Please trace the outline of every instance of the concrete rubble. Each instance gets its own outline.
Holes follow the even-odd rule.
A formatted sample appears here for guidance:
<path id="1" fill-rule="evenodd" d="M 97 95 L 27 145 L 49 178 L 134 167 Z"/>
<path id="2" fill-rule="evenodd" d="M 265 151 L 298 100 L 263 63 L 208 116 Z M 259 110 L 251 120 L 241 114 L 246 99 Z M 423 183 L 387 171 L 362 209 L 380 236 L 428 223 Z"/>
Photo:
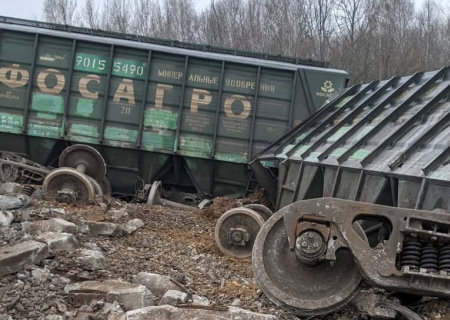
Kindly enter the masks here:
<path id="1" fill-rule="evenodd" d="M 161 306 L 153 306 L 130 311 L 116 319 L 119 320 L 172 320 L 185 319 L 208 320 L 277 320 L 275 316 L 263 314 L 260 314 L 233 307 L 229 307 L 227 311 L 221 311 L 198 309 L 178 308 L 167 305 L 163 305 Z"/>
<path id="2" fill-rule="evenodd" d="M 64 251 L 72 251 L 76 249 L 79 245 L 77 240 L 75 236 L 71 233 L 57 232 L 46 232 L 35 237 L 35 240 L 39 241 L 47 244 L 48 248 L 50 254 L 53 254 Z"/>
<path id="3" fill-rule="evenodd" d="M 71 222 L 58 218 L 53 218 L 46 220 L 41 220 L 30 222 L 23 222 L 22 227 L 26 232 L 31 233 L 43 233 L 52 232 L 59 233 L 57 232 L 64 233 L 70 233 L 74 234 L 78 232 L 78 226 Z"/>
<path id="4" fill-rule="evenodd" d="M 214 242 L 213 234 L 216 217 L 204 214 L 213 207 L 196 212 L 157 206 L 153 207 L 128 204 L 115 199 L 84 207 L 68 206 L 45 201 L 34 196 L 27 206 L 23 206 L 28 200 L 20 194 L 21 184 L 0 184 L 0 205 L 5 199 L 17 209 L 0 208 L 0 320 L 89 320 L 161 320 L 184 319 L 213 320 L 217 319 L 248 320 L 297 319 L 294 315 L 272 304 L 259 290 L 252 276 L 250 261 L 229 259 L 218 252 Z M 353 301 L 358 314 L 362 313 L 387 319 L 396 313 L 379 307 L 380 296 L 369 293 Z M 428 311 L 433 316 L 426 319 L 444 319 L 447 314 L 447 304 L 439 302 Z M 353 311 L 344 309 L 338 316 L 323 319 L 354 320 Z"/>
<path id="5" fill-rule="evenodd" d="M 75 258 L 75 262 L 79 264 L 81 268 L 88 270 L 96 270 L 105 269 L 106 267 L 106 259 L 104 255 L 99 249 L 97 250 L 84 249 L 81 249 L 77 250 L 77 257 Z"/>
<path id="6" fill-rule="evenodd" d="M 48 256 L 48 246 L 44 243 L 31 240 L 27 241 L 21 242 L 14 245 L 0 248 L 0 276 L 1 276 L 17 272 L 28 266 L 30 266 L 38 263 L 44 259 Z"/>
<path id="7" fill-rule="evenodd" d="M 144 286 L 125 282 L 116 280 L 107 280 L 102 282 L 98 281 L 89 281 L 67 285 L 64 290 L 69 296 L 73 304 L 78 305 L 88 304 L 94 300 L 104 300 L 105 302 L 112 303 L 116 301 L 127 310 L 131 310 L 153 305 L 155 299 L 152 293 Z"/>
<path id="8" fill-rule="evenodd" d="M 170 277 L 153 273 L 145 272 L 140 272 L 133 278 L 133 282 L 138 284 L 143 285 L 158 297 L 162 297 L 167 291 L 172 290 L 176 290 L 177 292 L 181 288 L 173 282 Z"/>

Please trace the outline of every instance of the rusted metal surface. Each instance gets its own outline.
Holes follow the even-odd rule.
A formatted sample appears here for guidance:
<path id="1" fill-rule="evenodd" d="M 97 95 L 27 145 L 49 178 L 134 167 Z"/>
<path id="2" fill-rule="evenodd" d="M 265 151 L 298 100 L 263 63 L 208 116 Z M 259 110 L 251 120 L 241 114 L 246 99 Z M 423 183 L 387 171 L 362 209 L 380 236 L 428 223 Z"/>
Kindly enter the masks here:
<path id="1" fill-rule="evenodd" d="M 276 196 L 273 189 L 266 188 L 273 198 L 277 198 L 277 208 L 281 208 L 295 201 L 319 197 L 332 197 L 408 208 L 430 210 L 439 209 L 450 210 L 450 202 L 448 196 L 450 189 L 450 148 L 449 143 L 450 103 L 449 99 L 450 87 L 450 70 L 448 66 L 439 70 L 425 73 L 421 72 L 405 77 L 397 77 L 387 80 L 358 85 L 348 89 L 281 140 L 274 144 L 260 157 L 260 161 L 276 160 L 280 162 L 279 191 Z"/>
<path id="2" fill-rule="evenodd" d="M 208 194 L 212 196 L 245 195 L 250 175 L 247 163 L 276 138 L 304 120 L 333 95 L 344 89 L 348 78 L 348 72 L 327 68 L 326 64 L 305 62 L 302 66 L 301 60 L 192 44 L 77 28 L 4 17 L 0 17 L 0 149 L 23 153 L 36 162 L 48 164 L 57 158 L 59 152 L 70 144 L 85 143 L 96 147 L 108 163 L 108 175 L 116 195 L 133 197 L 136 189 L 158 180 L 163 181 L 166 188 L 186 192 Z"/>
<path id="3" fill-rule="evenodd" d="M 0 181 L 7 182 L 14 182 L 30 184 L 41 184 L 46 176 L 51 170 L 19 155 L 11 152 L 0 152 Z"/>
<path id="4" fill-rule="evenodd" d="M 256 280 L 265 293 L 273 300 L 290 308 L 295 308 L 297 313 L 304 315 L 327 313 L 347 303 L 351 297 L 344 287 L 336 292 L 323 290 L 322 269 L 326 268 L 337 277 L 341 275 L 332 269 L 347 259 L 354 260 L 357 274 L 361 274 L 367 282 L 377 287 L 411 294 L 446 297 L 450 297 L 450 273 L 448 269 L 450 236 L 450 215 L 446 213 L 392 207 L 332 198 L 322 198 L 296 202 L 283 208 L 266 222 L 256 240 L 253 255 L 253 264 Z M 367 239 L 355 221 L 388 221 L 392 228 L 389 237 L 375 247 L 371 247 Z M 313 233 L 321 238 L 315 242 L 326 241 L 326 250 L 314 252 L 320 254 L 314 257 L 314 265 L 305 260 L 313 247 L 305 254 L 298 251 L 305 239 L 302 235 Z M 418 267 L 414 268 L 402 259 L 408 239 L 414 239 L 422 249 L 418 253 Z M 423 251 L 430 247 L 435 248 L 435 256 L 430 256 L 430 251 Z M 306 299 L 306 290 L 311 296 L 323 295 L 315 299 Z M 308 266 L 309 273 L 305 275 L 305 267 Z M 334 300 L 335 306 L 326 305 Z M 350 256 L 343 259 L 342 252 Z M 303 243 L 307 248 L 312 243 Z M 349 274 L 343 274 L 344 279 Z"/>
<path id="5" fill-rule="evenodd" d="M 109 182 L 105 175 L 106 173 L 106 165 L 104 160 L 98 151 L 91 147 L 86 145 L 77 144 L 66 148 L 61 154 L 59 158 L 59 168 L 48 174 L 43 182 L 43 191 L 45 196 L 50 199 L 54 199 L 60 202 L 72 204 L 75 203 L 88 203 L 93 201 L 96 196 L 107 194 L 110 190 Z"/>
<path id="6" fill-rule="evenodd" d="M 260 229 L 264 223 L 265 219 L 258 211 L 243 207 L 231 209 L 224 213 L 217 221 L 215 229 L 215 237 L 216 243 L 223 254 L 238 258 L 249 258 L 252 254 L 252 250 L 255 239 Z"/>

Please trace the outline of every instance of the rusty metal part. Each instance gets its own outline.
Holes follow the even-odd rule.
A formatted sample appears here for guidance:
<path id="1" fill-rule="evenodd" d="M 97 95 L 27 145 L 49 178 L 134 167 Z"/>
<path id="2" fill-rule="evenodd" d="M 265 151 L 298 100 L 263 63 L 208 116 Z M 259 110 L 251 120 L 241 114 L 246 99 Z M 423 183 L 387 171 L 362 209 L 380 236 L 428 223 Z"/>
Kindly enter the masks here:
<path id="1" fill-rule="evenodd" d="M 147 200 L 147 204 L 150 205 L 162 205 L 180 209 L 192 211 L 196 210 L 195 208 L 190 206 L 179 203 L 162 198 L 162 182 L 160 181 L 155 181 L 151 186 Z"/>
<path id="2" fill-rule="evenodd" d="M 269 219 L 273 214 L 272 210 L 271 210 L 267 207 L 261 204 L 248 204 L 243 206 L 246 208 L 248 208 L 253 210 L 259 213 L 260 215 L 265 221 Z"/>
<path id="3" fill-rule="evenodd" d="M 111 184 L 109 180 L 105 175 L 102 180 L 102 181 L 99 182 L 100 185 L 103 193 L 105 195 L 111 195 L 112 193 L 112 189 Z"/>
<path id="4" fill-rule="evenodd" d="M 149 205 L 153 205 L 160 204 L 162 191 L 162 182 L 160 181 L 155 181 L 151 186 L 148 196 L 147 200 L 147 204 Z"/>
<path id="5" fill-rule="evenodd" d="M 420 259 L 425 259 L 425 266 L 430 268 L 417 268 L 401 267 L 399 262 L 404 255 L 405 240 L 413 238 L 424 244 L 430 244 L 437 248 L 443 248 L 450 243 L 450 215 L 446 213 L 392 207 L 332 198 L 323 198 L 300 201 L 292 204 L 281 209 L 276 215 L 283 218 L 285 233 L 288 243 L 289 249 L 294 250 L 296 241 L 296 232 L 299 222 L 320 219 L 330 225 L 330 238 L 324 260 L 334 260 L 334 255 L 344 248 L 350 250 L 364 278 L 372 285 L 390 290 L 412 294 L 445 297 L 450 297 L 450 274 L 443 270 L 436 270 L 435 266 L 437 261 L 435 249 L 432 253 L 433 261 L 429 260 L 430 251 L 424 256 L 420 255 Z M 392 231 L 387 240 L 374 248 L 370 247 L 366 240 L 361 237 L 352 226 L 353 222 L 361 219 L 374 220 L 387 220 L 392 226 Z M 433 267 L 429 267 L 430 262 L 433 263 Z M 411 257 L 407 257 L 409 262 Z"/>
<path id="6" fill-rule="evenodd" d="M 33 196 L 32 195 L 36 189 L 37 186 L 33 185 L 23 185 L 21 191 L 21 193 L 29 196 Z"/>
<path id="7" fill-rule="evenodd" d="M 319 263 L 319 259 L 324 253 L 326 249 L 326 241 L 320 233 L 315 230 L 310 229 L 305 231 L 298 236 L 296 240 L 295 249 L 295 253 L 297 257 L 301 262 L 312 265 Z"/>
<path id="8" fill-rule="evenodd" d="M 101 196 L 103 195 L 103 191 L 101 186 L 96 180 L 91 177 L 88 176 L 88 178 L 94 188 L 95 194 L 99 196 Z"/>
<path id="9" fill-rule="evenodd" d="M 313 265 L 298 258 L 298 254 L 290 247 L 287 231 L 284 224 L 284 212 L 278 211 L 262 227 L 255 241 L 252 257 L 254 276 L 262 291 L 276 304 L 292 311 L 301 316 L 305 316 L 325 314 L 339 309 L 344 306 L 354 298 L 358 292 L 362 277 L 350 251 L 345 249 L 336 251 L 336 261 L 317 261 Z M 298 238 L 301 245 L 305 237 L 309 238 L 311 232 L 315 232 L 312 243 L 319 243 L 316 237 L 320 237 L 325 242 L 322 233 L 308 229 L 302 230 L 296 239 L 295 231 L 297 227 L 297 220 L 294 224 L 294 249 Z M 358 225 L 357 229 L 363 237 L 363 231 Z"/>
<path id="10" fill-rule="evenodd" d="M 106 175 L 106 165 L 105 161 L 99 152 L 95 149 L 89 146 L 81 144 L 77 144 L 68 147 L 64 149 L 59 158 L 59 167 L 69 167 L 74 168 L 83 173 L 94 178 L 97 182 L 101 183 Z"/>
<path id="11" fill-rule="evenodd" d="M 43 185 L 43 192 L 46 198 L 54 199 L 60 202 L 71 204 L 76 203 L 87 203 L 93 201 L 95 197 L 95 188 L 89 177 L 75 169 L 71 168 L 63 168 L 54 169 L 45 179 Z"/>
<path id="12" fill-rule="evenodd" d="M 14 153 L 8 152 L 2 152 L 0 155 L 0 181 L 7 182 L 30 183 L 37 184 L 41 184 L 46 176 L 50 171 L 50 170 L 32 161 Z"/>
<path id="13" fill-rule="evenodd" d="M 224 213 L 218 220 L 215 227 L 215 239 L 218 247 L 224 255 L 240 258 L 249 258 L 252 252 L 252 248 L 256 237 L 260 229 L 264 223 L 263 217 L 257 212 L 248 208 L 240 207 L 231 209 Z"/>

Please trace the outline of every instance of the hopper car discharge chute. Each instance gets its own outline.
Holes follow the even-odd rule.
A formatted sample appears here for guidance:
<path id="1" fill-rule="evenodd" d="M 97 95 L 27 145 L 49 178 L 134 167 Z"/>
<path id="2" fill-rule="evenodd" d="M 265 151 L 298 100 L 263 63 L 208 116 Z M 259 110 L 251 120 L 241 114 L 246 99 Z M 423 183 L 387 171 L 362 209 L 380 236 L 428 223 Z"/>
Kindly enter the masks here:
<path id="1" fill-rule="evenodd" d="M 264 186 L 277 210 L 262 227 L 255 241 L 252 254 L 254 275 L 263 292 L 274 302 L 301 315 L 317 315 L 335 311 L 350 302 L 357 294 L 363 280 L 371 285 L 405 295 L 450 297 L 450 68 L 446 67 L 432 72 L 418 72 L 412 75 L 350 87 L 307 120 L 267 148 L 251 165 L 260 184 Z M 273 180 L 262 165 L 262 161 L 278 162 L 278 181 Z"/>
<path id="2" fill-rule="evenodd" d="M 277 138 L 316 111 L 330 96 L 344 89 L 348 76 L 346 72 L 329 68 L 325 63 L 241 51 L 195 44 L 107 32 L 4 17 L 0 17 L 0 151 L 16 152 L 39 164 L 57 168 L 59 156 L 67 146 L 77 145 L 77 154 L 83 153 L 80 144 L 88 145 L 99 151 L 106 165 L 106 174 L 111 184 L 113 194 L 134 195 L 141 186 L 161 179 L 168 192 L 172 189 L 215 196 L 230 195 L 243 196 L 249 187 L 250 175 L 248 161 Z M 92 188 L 85 181 L 72 186 L 92 197 Z M 64 176 L 80 177 L 85 169 L 80 168 L 59 173 Z M 64 200 L 72 197 L 65 191 Z M 101 184 L 104 179 L 97 177 L 96 182 Z"/>

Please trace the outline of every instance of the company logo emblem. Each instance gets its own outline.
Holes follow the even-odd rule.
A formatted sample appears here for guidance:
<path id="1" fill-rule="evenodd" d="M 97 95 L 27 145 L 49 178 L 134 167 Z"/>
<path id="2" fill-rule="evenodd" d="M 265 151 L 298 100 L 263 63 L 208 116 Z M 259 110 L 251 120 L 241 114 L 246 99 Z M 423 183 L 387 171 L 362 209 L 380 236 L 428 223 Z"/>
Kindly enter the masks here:
<path id="1" fill-rule="evenodd" d="M 328 80 L 324 82 L 322 87 L 321 88 L 322 91 L 326 93 L 330 93 L 334 92 L 335 88 L 334 90 L 333 85 L 331 81 Z"/>

